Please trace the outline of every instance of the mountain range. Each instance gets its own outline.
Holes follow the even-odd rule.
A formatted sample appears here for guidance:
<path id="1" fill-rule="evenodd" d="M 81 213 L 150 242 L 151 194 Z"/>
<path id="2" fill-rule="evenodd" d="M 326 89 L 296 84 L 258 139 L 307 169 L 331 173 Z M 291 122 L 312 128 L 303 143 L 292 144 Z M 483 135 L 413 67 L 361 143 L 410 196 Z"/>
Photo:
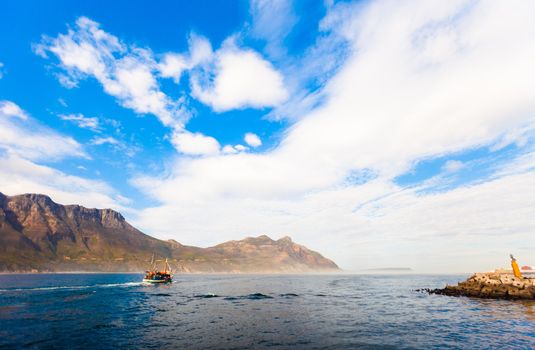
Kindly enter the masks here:
<path id="1" fill-rule="evenodd" d="M 139 272 L 147 270 L 154 255 L 157 265 L 167 259 L 175 271 L 187 273 L 296 273 L 318 271 L 336 271 L 340 268 L 334 263 L 320 254 L 294 242 L 288 236 L 274 241 L 265 235 L 226 242 L 212 247 L 204 248 L 183 245 L 175 240 L 163 241 L 145 234 L 129 224 L 121 214 L 111 209 L 92 209 L 77 205 L 62 205 L 54 202 L 50 197 L 40 194 L 27 194 L 8 196 L 0 193 L 0 272 L 66 272 L 70 271 Z"/>

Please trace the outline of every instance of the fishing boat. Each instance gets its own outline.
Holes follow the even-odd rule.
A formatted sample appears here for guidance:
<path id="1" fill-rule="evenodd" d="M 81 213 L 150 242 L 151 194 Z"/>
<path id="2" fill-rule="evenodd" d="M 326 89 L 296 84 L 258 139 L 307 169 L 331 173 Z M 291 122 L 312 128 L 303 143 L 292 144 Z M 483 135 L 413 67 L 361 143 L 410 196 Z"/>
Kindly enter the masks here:
<path id="1" fill-rule="evenodd" d="M 151 269 L 147 271 L 143 279 L 143 282 L 152 284 L 161 283 L 172 283 L 172 273 L 171 268 L 166 257 L 163 270 L 158 270 L 154 261 L 154 254 L 151 261 Z"/>

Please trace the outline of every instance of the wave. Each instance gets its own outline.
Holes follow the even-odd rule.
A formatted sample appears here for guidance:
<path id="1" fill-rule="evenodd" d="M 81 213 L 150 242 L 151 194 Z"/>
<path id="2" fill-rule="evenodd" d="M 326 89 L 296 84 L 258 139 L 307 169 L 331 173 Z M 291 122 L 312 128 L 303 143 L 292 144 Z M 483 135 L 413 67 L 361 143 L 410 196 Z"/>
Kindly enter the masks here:
<path id="1" fill-rule="evenodd" d="M 274 297 L 265 294 L 259 293 L 255 293 L 246 295 L 242 296 L 234 297 L 229 297 L 223 298 L 226 300 L 244 300 L 242 299 L 251 300 L 271 299 Z"/>
<path id="2" fill-rule="evenodd" d="M 56 286 L 38 287 L 18 288 L 14 288 L 0 289 L 0 292 L 9 292 L 32 291 L 40 291 L 63 290 L 76 290 L 92 288 L 100 288 L 121 287 L 140 286 L 143 282 L 129 282 L 125 283 L 100 284 L 91 285 L 75 286 Z"/>
<path id="3" fill-rule="evenodd" d="M 210 293 L 206 294 L 194 295 L 194 297 L 199 298 L 216 298 L 220 296 L 218 295 L 213 293 Z"/>

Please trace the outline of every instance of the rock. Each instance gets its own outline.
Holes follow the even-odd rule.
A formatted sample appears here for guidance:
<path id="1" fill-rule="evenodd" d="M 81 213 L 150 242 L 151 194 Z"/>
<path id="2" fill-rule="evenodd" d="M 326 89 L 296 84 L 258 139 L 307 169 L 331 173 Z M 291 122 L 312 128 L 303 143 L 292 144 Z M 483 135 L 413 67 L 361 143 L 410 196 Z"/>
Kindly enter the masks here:
<path id="1" fill-rule="evenodd" d="M 492 292 L 486 297 L 493 298 L 506 298 L 508 294 L 508 286 L 506 285 L 501 284 L 497 286 L 496 285 L 493 289 L 492 287 L 490 288 Z M 489 287 L 484 287 L 487 288 Z"/>
<path id="2" fill-rule="evenodd" d="M 513 280 L 512 285 L 518 288 L 523 288 L 524 286 L 524 282 L 519 280 Z"/>
<path id="3" fill-rule="evenodd" d="M 431 290 L 429 289 L 423 290 L 431 294 L 436 294 L 452 296 L 463 296 L 484 298 L 505 299 L 514 299 L 535 300 L 535 279 L 525 278 L 518 278 L 512 275 L 507 274 L 487 273 L 476 273 L 468 278 L 466 281 L 459 282 L 456 287 L 447 285 L 445 288 Z"/>
<path id="4" fill-rule="evenodd" d="M 531 299 L 533 298 L 533 294 L 527 289 L 523 289 L 512 287 L 508 290 L 508 296 L 512 299 Z"/>
<path id="5" fill-rule="evenodd" d="M 480 291 L 480 296 L 483 297 L 492 297 L 497 294 L 494 288 L 493 288 L 489 286 L 484 286 Z M 503 294 L 505 297 L 506 292 L 505 290 Z"/>

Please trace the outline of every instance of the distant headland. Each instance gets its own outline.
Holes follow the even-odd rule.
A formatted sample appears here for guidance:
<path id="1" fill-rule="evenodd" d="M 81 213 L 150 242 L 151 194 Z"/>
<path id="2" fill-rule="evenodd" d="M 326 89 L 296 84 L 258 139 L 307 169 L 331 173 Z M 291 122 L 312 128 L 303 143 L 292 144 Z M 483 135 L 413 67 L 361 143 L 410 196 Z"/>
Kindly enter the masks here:
<path id="1" fill-rule="evenodd" d="M 212 247 L 204 248 L 183 245 L 175 240 L 163 241 L 145 234 L 128 223 L 120 213 L 110 209 L 91 209 L 76 205 L 62 205 L 54 202 L 50 197 L 40 194 L 27 194 L 8 196 L 0 193 L 0 272 L 67 272 L 71 271 L 114 272 L 140 272 L 146 269 L 153 253 L 157 260 L 167 258 L 175 271 L 186 273 L 284 273 L 335 272 L 340 270 L 336 264 L 320 254 L 294 242 L 288 236 L 275 241 L 266 235 L 227 242 Z"/>

